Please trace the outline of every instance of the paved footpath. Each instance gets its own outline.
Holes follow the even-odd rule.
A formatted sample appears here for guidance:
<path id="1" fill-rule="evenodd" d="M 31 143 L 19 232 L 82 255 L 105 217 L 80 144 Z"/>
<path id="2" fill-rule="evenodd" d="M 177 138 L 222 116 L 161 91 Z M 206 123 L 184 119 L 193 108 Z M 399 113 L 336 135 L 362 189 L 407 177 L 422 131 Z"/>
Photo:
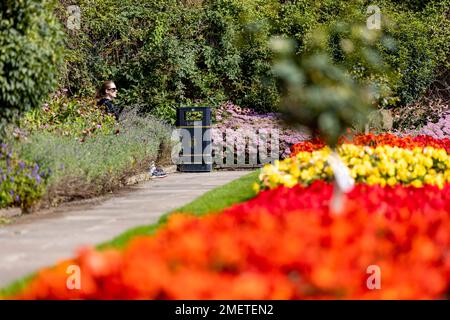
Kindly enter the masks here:
<path id="1" fill-rule="evenodd" d="M 73 256 L 76 249 L 83 245 L 94 245 L 111 239 L 130 228 L 140 225 L 155 223 L 165 213 L 188 203 L 205 192 L 216 187 L 227 183 L 248 173 L 248 171 L 218 171 L 210 173 L 174 173 L 163 179 L 153 180 L 130 187 L 100 201 L 94 201 L 72 205 L 65 205 L 44 214 L 33 214 L 18 221 L 11 225 L 0 226 L 0 289 L 14 280 L 35 271 L 40 268 L 52 265 L 59 260 Z"/>

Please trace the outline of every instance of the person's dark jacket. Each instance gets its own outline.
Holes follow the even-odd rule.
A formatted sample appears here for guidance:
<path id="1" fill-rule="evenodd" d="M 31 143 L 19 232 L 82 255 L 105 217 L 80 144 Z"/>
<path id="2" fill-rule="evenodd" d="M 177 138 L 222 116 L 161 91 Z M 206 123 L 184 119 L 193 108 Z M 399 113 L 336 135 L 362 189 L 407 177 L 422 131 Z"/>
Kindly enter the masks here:
<path id="1" fill-rule="evenodd" d="M 122 112 L 123 108 L 115 106 L 110 99 L 105 98 L 101 98 L 103 99 L 99 100 L 98 105 L 99 106 L 105 105 L 106 109 L 109 114 L 114 115 L 117 121 L 119 120 L 120 113 Z"/>

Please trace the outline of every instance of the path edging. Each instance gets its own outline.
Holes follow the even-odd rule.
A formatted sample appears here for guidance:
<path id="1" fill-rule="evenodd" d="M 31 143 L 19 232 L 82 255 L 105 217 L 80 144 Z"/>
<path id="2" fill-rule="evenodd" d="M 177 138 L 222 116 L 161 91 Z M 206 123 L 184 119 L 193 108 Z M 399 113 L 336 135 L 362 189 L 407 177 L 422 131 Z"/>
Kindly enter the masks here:
<path id="1" fill-rule="evenodd" d="M 148 181 L 153 179 L 148 172 L 138 174 L 130 177 L 126 180 L 124 186 L 129 186 Z M 12 207 L 10 208 L 6 208 L 0 209 L 0 218 L 9 219 L 18 217 L 24 214 L 21 209 L 22 208 L 16 207 Z M 167 166 L 163 167 L 164 171 L 169 174 L 177 172 L 177 168 L 174 164 L 173 166 Z"/>

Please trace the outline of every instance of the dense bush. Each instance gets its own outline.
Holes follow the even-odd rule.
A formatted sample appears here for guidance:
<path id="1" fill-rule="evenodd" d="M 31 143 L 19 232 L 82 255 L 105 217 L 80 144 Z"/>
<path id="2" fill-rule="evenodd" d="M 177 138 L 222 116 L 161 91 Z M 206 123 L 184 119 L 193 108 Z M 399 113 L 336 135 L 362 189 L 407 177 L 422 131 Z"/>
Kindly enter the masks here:
<path id="1" fill-rule="evenodd" d="M 151 111 L 160 117 L 173 120 L 176 106 L 183 104 L 206 103 L 214 105 L 232 95 L 234 101 L 268 110 L 276 103 L 277 96 L 274 86 L 266 87 L 260 78 L 267 75 L 270 67 L 269 52 L 260 39 L 249 40 L 242 46 L 237 45 L 237 37 L 243 30 L 243 24 L 239 24 L 239 19 L 249 19 L 244 16 L 256 11 L 260 15 L 266 15 L 265 5 L 258 7 L 256 0 L 243 3 L 239 1 L 207 1 L 188 4 L 173 0 L 163 1 L 150 0 L 137 2 L 129 0 L 125 1 L 81 1 L 82 19 L 82 31 L 71 34 L 69 47 L 74 49 L 69 51 L 65 85 L 74 93 L 92 92 L 99 79 L 115 79 L 120 91 L 121 102 L 126 105 L 140 105 L 144 111 Z M 61 16 L 66 18 L 62 11 Z"/>
<path id="2" fill-rule="evenodd" d="M 448 112 L 445 112 L 441 117 L 436 123 L 429 123 L 425 126 L 419 130 L 415 131 L 414 133 L 418 135 L 427 135 L 437 139 L 449 138 L 450 136 L 450 116 Z"/>
<path id="3" fill-rule="evenodd" d="M 69 31 L 67 60 L 64 84 L 72 93 L 91 94 L 99 80 L 111 78 L 117 80 L 123 105 L 140 105 L 144 111 L 150 111 L 160 117 L 173 120 L 176 107 L 182 104 L 204 104 L 217 105 L 223 101 L 231 101 L 243 107 L 248 107 L 261 111 L 273 111 L 279 100 L 279 91 L 270 71 L 272 57 L 266 41 L 273 35 L 284 34 L 298 41 L 298 54 L 302 52 L 312 44 L 307 32 L 317 27 L 336 25 L 338 21 L 365 23 L 370 2 L 363 0 L 347 1 L 327 0 L 315 1 L 207 0 L 201 1 L 151 0 L 131 1 L 98 0 L 94 1 L 81 0 L 79 4 L 82 12 L 81 30 Z M 352 35 L 337 32 L 328 45 L 328 49 L 335 61 L 343 63 L 356 78 L 375 80 L 393 92 L 382 104 L 386 105 L 404 104 L 415 100 L 433 80 L 435 67 L 442 66 L 449 51 L 450 36 L 447 17 L 449 0 L 419 2 L 411 3 L 407 1 L 385 0 L 377 2 L 383 17 L 382 28 L 388 36 L 378 48 L 383 58 L 395 72 L 376 76 L 354 55 L 342 61 L 341 41 L 348 45 Z M 67 20 L 66 6 L 72 2 L 62 1 L 58 14 L 63 21 Z M 359 48 L 356 41 L 352 47 Z"/>
<path id="4" fill-rule="evenodd" d="M 432 82 L 436 79 L 437 69 L 441 66 L 449 67 L 450 45 L 450 22 L 449 15 L 450 1 L 446 0 L 439 1 L 398 1 L 401 5 L 394 2 L 388 5 L 388 1 L 384 1 L 389 11 L 385 18 L 384 32 L 396 40 L 396 49 L 390 52 L 384 52 L 383 59 L 397 71 L 397 75 L 390 80 L 390 84 L 400 101 L 401 105 L 412 103 L 423 95 Z"/>
<path id="5" fill-rule="evenodd" d="M 8 122 L 30 109 L 39 106 L 45 96 L 55 87 L 58 77 L 58 66 L 61 61 L 62 37 L 63 33 L 57 20 L 52 13 L 54 1 L 50 0 L 41 1 L 33 0 L 18 1 L 14 0 L 5 0 L 0 3 L 0 116 L 0 130 Z"/>
<path id="6" fill-rule="evenodd" d="M 11 148 L 2 147 L 0 155 L 0 207 L 11 206 L 20 206 L 27 210 L 40 200 L 40 206 L 47 206 L 70 200 L 97 196 L 113 190 L 125 184 L 131 176 L 147 171 L 153 161 L 163 165 L 169 164 L 171 144 L 170 140 L 171 132 L 169 126 L 149 115 L 145 117 L 137 115 L 136 110 L 128 110 L 121 115 L 121 121 L 117 123 L 114 117 L 106 113 L 103 107 L 98 107 L 92 99 L 66 97 L 65 89 L 57 92 L 40 108 L 27 112 L 19 121 L 20 126 L 8 125 L 4 139 Z"/>

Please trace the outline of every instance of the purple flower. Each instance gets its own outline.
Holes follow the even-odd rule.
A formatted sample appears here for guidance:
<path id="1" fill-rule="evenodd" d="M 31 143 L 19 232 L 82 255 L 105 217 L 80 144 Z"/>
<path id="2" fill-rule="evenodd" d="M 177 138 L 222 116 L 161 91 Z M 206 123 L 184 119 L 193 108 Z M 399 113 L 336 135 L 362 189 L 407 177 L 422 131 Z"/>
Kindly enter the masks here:
<path id="1" fill-rule="evenodd" d="M 25 167 L 25 163 L 23 161 L 19 161 L 19 163 L 18 163 L 21 169 L 23 170 Z"/>
<path id="2" fill-rule="evenodd" d="M 401 135 L 407 134 L 412 135 L 427 135 L 436 138 L 440 139 L 445 138 L 450 138 L 450 118 L 448 112 L 439 119 L 437 123 L 429 122 L 425 126 L 418 130 L 406 130 L 403 132 L 396 132 Z"/>
<path id="3" fill-rule="evenodd" d="M 211 136 L 213 141 L 213 145 L 217 146 L 221 150 L 223 146 L 228 149 L 246 150 L 246 153 L 252 154 L 258 149 L 270 149 L 275 141 L 271 141 L 277 138 L 279 145 L 277 148 L 280 156 L 289 152 L 289 148 L 293 144 L 304 140 L 309 139 L 310 135 L 306 131 L 301 131 L 285 128 L 281 118 L 281 114 L 276 113 L 260 114 L 248 108 L 241 108 L 229 102 L 216 109 L 216 119 L 218 122 L 214 125 Z M 247 141 L 245 137 L 249 137 L 251 141 Z M 235 145 L 234 149 L 231 145 Z"/>
<path id="4" fill-rule="evenodd" d="M 37 164 L 36 163 L 32 171 L 32 174 L 35 175 L 37 174 L 39 169 L 39 165 Z"/>

